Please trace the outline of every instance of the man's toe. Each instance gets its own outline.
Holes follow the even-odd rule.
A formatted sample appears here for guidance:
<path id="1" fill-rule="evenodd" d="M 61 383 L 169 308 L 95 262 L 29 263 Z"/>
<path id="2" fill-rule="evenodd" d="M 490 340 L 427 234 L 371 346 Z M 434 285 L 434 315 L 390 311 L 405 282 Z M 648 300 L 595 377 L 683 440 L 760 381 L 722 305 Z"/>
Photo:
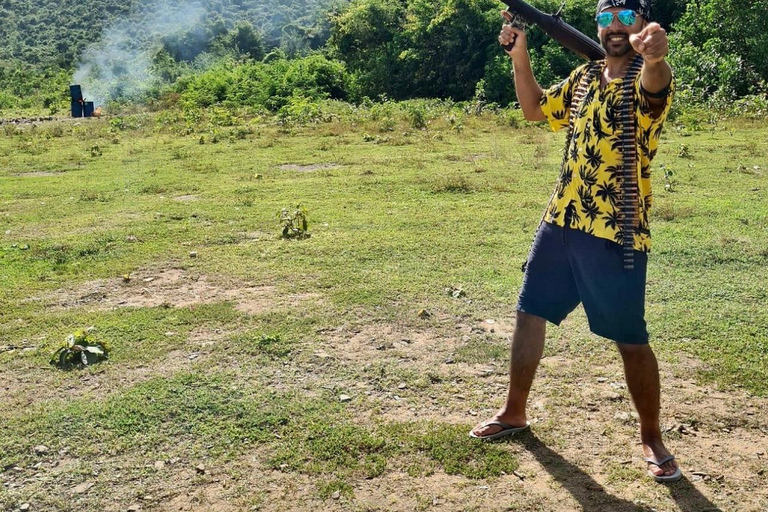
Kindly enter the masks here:
<path id="1" fill-rule="evenodd" d="M 677 465 L 674 461 L 670 461 L 662 466 L 664 471 L 663 472 L 665 476 L 669 476 L 675 473 L 677 469 Z"/>
<path id="2" fill-rule="evenodd" d="M 502 427 L 495 425 L 480 424 L 473 429 L 473 433 L 477 436 L 483 437 L 495 434 L 501 431 Z"/>

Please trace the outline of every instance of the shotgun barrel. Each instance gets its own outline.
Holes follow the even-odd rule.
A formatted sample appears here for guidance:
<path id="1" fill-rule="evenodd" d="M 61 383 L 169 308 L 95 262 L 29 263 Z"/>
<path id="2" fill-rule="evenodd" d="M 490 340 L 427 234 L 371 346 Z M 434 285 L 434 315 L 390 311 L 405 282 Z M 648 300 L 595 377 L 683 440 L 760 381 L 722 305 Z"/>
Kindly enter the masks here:
<path id="1" fill-rule="evenodd" d="M 508 12 L 523 19 L 528 23 L 538 26 L 547 34 L 562 45 L 587 60 L 601 60 L 605 58 L 605 52 L 601 45 L 575 28 L 563 21 L 559 15 L 546 14 L 522 0 L 502 0 L 508 7 Z"/>

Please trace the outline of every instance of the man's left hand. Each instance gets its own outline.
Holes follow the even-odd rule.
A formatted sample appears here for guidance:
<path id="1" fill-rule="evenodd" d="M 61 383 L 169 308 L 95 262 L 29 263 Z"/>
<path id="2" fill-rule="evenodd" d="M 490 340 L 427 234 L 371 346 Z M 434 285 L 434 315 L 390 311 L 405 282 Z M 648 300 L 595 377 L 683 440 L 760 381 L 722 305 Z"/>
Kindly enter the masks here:
<path id="1" fill-rule="evenodd" d="M 668 41 L 666 32 L 658 23 L 652 22 L 645 27 L 640 33 L 631 35 L 629 41 L 635 51 L 643 57 L 644 61 L 648 64 L 654 64 L 663 61 L 669 50 Z"/>

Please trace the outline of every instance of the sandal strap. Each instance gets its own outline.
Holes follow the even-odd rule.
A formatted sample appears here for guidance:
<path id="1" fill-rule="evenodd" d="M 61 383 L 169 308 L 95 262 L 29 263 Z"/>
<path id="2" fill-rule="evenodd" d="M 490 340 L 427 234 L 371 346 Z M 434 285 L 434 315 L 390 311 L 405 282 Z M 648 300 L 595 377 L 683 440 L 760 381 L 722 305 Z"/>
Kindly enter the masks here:
<path id="1" fill-rule="evenodd" d="M 645 462 L 655 465 L 659 467 L 670 461 L 675 460 L 675 456 L 674 455 L 670 455 L 659 461 L 656 461 L 650 458 L 644 458 Z"/>
<path id="2" fill-rule="evenodd" d="M 498 426 L 506 430 L 507 429 L 511 429 L 516 428 L 504 422 L 497 420 L 493 420 L 486 422 L 481 425 L 481 428 L 492 426 Z"/>

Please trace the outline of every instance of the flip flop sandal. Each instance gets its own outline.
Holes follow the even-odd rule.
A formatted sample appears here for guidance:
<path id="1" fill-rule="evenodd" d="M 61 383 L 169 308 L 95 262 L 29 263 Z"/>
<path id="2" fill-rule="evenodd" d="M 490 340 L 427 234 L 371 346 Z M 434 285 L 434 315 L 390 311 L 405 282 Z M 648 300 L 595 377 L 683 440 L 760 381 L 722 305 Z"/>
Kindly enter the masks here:
<path id="1" fill-rule="evenodd" d="M 654 475 L 649 469 L 648 474 L 653 477 L 656 482 L 665 483 L 674 482 L 680 480 L 682 477 L 682 473 L 679 467 L 677 467 L 674 473 L 670 475 Z M 645 462 L 660 467 L 666 463 L 675 459 L 675 455 L 670 455 L 659 461 L 656 461 L 650 458 L 644 458 Z"/>
<path id="2" fill-rule="evenodd" d="M 473 429 L 469 434 L 470 437 L 483 440 L 494 440 L 513 435 L 529 428 L 531 424 L 527 422 L 525 426 L 517 427 L 512 426 L 504 422 L 496 420 L 491 420 Z M 498 426 L 502 428 L 500 431 L 492 434 L 481 436 L 474 434 L 474 430 L 478 428 L 483 428 L 489 426 Z"/>

